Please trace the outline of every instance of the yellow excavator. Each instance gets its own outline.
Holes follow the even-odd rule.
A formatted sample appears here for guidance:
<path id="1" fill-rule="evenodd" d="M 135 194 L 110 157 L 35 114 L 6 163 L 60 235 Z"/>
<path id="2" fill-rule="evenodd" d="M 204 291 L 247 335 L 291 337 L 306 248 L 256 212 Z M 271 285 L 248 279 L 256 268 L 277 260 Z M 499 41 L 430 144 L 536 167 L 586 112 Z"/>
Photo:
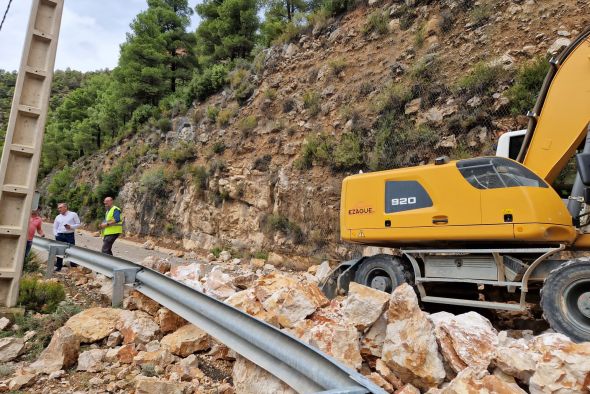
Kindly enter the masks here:
<path id="1" fill-rule="evenodd" d="M 437 158 L 433 164 L 350 176 L 342 182 L 340 221 L 341 238 L 352 243 L 396 249 L 394 254 L 381 254 L 345 262 L 338 267 L 322 286 L 327 295 L 334 296 L 347 291 L 349 282 L 353 281 L 390 293 L 401 283 L 408 282 L 414 286 L 422 302 L 473 307 L 525 311 L 531 302 L 541 306 L 544 317 L 553 328 L 577 341 L 590 341 L 590 261 L 579 252 L 590 250 L 590 231 L 587 226 L 590 204 L 590 33 L 588 29 L 551 61 L 551 66 L 534 108 L 529 114 L 529 124 L 518 154 L 514 159 L 496 156 L 451 161 L 446 157 Z M 574 156 L 577 167 L 575 183 L 565 203 L 551 185 Z"/>

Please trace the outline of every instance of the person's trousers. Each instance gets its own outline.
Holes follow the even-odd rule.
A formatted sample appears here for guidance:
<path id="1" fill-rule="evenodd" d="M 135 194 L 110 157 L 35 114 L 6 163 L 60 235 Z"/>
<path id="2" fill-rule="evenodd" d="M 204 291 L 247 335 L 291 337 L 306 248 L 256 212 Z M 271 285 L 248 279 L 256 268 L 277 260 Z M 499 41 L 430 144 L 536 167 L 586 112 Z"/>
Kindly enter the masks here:
<path id="1" fill-rule="evenodd" d="M 65 242 L 72 245 L 75 245 L 75 237 L 74 233 L 59 233 L 56 237 L 56 241 Z M 56 259 L 56 263 L 55 266 L 57 271 L 61 270 L 63 266 L 63 258 L 59 257 Z M 76 265 L 78 264 L 71 263 L 72 268 L 78 266 Z"/>
<path id="2" fill-rule="evenodd" d="M 32 247 L 32 241 L 27 240 L 25 254 L 25 260 L 27 259 Z"/>
<path id="3" fill-rule="evenodd" d="M 105 235 L 103 241 L 102 249 L 102 253 L 110 255 L 113 255 L 112 250 L 113 245 L 117 238 L 118 238 L 120 234 L 113 234 L 109 235 Z"/>

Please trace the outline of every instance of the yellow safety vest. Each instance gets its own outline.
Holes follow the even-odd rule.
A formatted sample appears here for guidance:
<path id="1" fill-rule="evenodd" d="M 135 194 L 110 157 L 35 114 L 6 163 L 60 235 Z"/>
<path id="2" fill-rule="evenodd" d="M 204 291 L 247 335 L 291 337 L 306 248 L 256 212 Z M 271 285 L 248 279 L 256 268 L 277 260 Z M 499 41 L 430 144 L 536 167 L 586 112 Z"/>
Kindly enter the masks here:
<path id="1" fill-rule="evenodd" d="M 114 224 L 108 226 L 103 229 L 103 236 L 109 235 L 120 234 L 123 232 L 123 226 L 122 224 L 123 220 L 121 215 L 120 221 L 118 223 Z M 116 220 L 114 218 L 114 214 L 115 210 L 119 210 L 121 212 L 120 208 L 114 206 L 106 213 L 105 218 L 105 220 L 107 223 L 112 220 Z"/>

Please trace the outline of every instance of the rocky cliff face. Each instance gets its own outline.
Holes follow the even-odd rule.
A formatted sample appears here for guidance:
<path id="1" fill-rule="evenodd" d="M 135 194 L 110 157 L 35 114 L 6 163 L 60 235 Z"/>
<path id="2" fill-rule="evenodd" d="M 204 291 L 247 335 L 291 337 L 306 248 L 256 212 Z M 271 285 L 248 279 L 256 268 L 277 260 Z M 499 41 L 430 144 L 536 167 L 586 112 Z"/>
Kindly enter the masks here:
<path id="1" fill-rule="evenodd" d="M 494 140 L 502 132 L 524 126 L 526 118 L 511 114 L 506 94 L 520 64 L 554 50 L 586 26 L 588 10 L 587 2 L 534 1 L 490 2 L 451 1 L 431 2 L 381 2 L 372 0 L 337 20 L 320 21 L 289 44 L 272 47 L 257 57 L 253 66 L 231 76 L 232 87 L 172 119 L 172 131 L 148 127 L 125 139 L 118 147 L 80 160 L 75 165 L 78 180 L 97 185 L 98 174 L 107 172 L 131 154 L 137 157 L 117 200 L 125 213 L 127 233 L 136 236 L 166 238 L 188 249 L 208 249 L 224 244 L 250 252 L 271 251 L 291 255 L 342 258 L 352 250 L 339 242 L 338 223 L 340 184 L 343 177 L 356 171 L 379 168 L 379 163 L 406 165 L 422 164 L 443 153 L 462 158 L 493 151 Z M 501 71 L 493 80 L 471 85 L 460 79 L 478 63 Z M 393 113 L 391 106 L 402 106 L 391 125 L 392 133 L 383 137 L 384 120 Z M 240 89 L 251 89 L 254 93 L 244 102 L 237 96 Z M 397 87 L 405 87 L 409 93 L 398 103 Z M 399 118 L 408 129 L 397 131 Z"/>

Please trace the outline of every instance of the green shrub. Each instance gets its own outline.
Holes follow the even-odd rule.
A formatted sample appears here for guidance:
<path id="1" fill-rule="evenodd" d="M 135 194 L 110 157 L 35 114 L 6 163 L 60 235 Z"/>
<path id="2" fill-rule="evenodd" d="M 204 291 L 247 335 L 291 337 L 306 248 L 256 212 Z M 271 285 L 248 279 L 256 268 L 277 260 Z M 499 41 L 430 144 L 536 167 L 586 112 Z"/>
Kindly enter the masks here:
<path id="1" fill-rule="evenodd" d="M 249 134 L 252 131 L 257 127 L 258 123 L 256 116 L 252 115 L 250 115 L 243 118 L 239 121 L 237 126 L 240 131 L 245 135 Z"/>
<path id="2" fill-rule="evenodd" d="M 221 127 L 224 127 L 228 125 L 231 119 L 235 116 L 237 112 L 236 108 L 232 107 L 228 107 L 219 111 L 216 117 L 217 125 Z"/>
<path id="3" fill-rule="evenodd" d="M 370 155 L 370 166 L 372 170 L 382 170 L 402 167 L 412 165 L 417 165 L 422 161 L 429 160 L 432 153 L 432 146 L 437 140 L 437 134 L 427 126 L 423 125 L 416 127 L 413 123 L 404 120 L 400 121 L 397 115 L 389 114 L 382 117 L 379 121 L 377 126 L 376 139 L 374 147 Z"/>
<path id="4" fill-rule="evenodd" d="M 320 103 L 320 96 L 318 92 L 313 90 L 308 90 L 310 91 L 305 92 L 303 96 L 304 108 L 308 110 L 308 112 L 311 116 L 315 116 L 319 113 L 321 108 Z"/>
<path id="5" fill-rule="evenodd" d="M 362 30 L 364 35 L 369 35 L 373 33 L 376 33 L 380 35 L 387 33 L 388 29 L 388 25 L 389 19 L 387 15 L 379 10 L 375 11 L 368 16 L 367 20 L 364 25 Z"/>
<path id="6" fill-rule="evenodd" d="M 192 144 L 186 142 L 182 142 L 175 148 L 168 149 L 166 148 L 160 148 L 159 153 L 160 158 L 166 161 L 178 164 L 182 164 L 197 157 L 196 146 Z"/>
<path id="7" fill-rule="evenodd" d="M 25 257 L 23 268 L 23 272 L 28 273 L 33 273 L 40 272 L 41 270 L 41 261 L 39 257 L 36 253 L 35 251 L 31 250 L 26 258 Z"/>
<path id="8" fill-rule="evenodd" d="M 282 31 L 272 42 L 273 45 L 279 45 L 288 43 L 292 42 L 300 35 L 301 31 L 301 27 L 293 22 L 289 22 L 282 27 Z"/>
<path id="9" fill-rule="evenodd" d="M 327 165 L 332 165 L 332 154 L 334 150 L 335 142 L 333 137 L 323 133 L 317 136 L 311 136 L 307 138 L 302 148 L 301 154 L 294 164 L 298 169 L 302 170 L 311 168 L 314 164 Z"/>
<path id="10" fill-rule="evenodd" d="M 361 140 L 357 134 L 350 133 L 343 134 L 339 144 L 335 147 L 333 154 L 333 162 L 332 167 L 336 170 L 353 170 L 362 167 L 364 162 L 363 158 Z"/>
<path id="11" fill-rule="evenodd" d="M 490 65 L 484 62 L 479 62 L 474 67 L 467 75 L 463 77 L 457 82 L 456 87 L 461 90 L 465 91 L 467 94 L 472 95 L 479 93 L 487 93 L 507 74 L 500 65 Z"/>
<path id="12" fill-rule="evenodd" d="M 159 110 L 157 107 L 148 104 L 144 104 L 135 109 L 132 114 L 130 124 L 131 122 L 132 127 L 136 128 L 145 123 L 151 118 L 154 118 L 158 116 Z"/>
<path id="13" fill-rule="evenodd" d="M 211 150 L 214 154 L 221 154 L 225 151 L 226 147 L 224 143 L 220 141 L 217 141 L 212 145 Z"/>
<path id="14" fill-rule="evenodd" d="M 268 260 L 269 253 L 266 251 L 258 251 L 253 254 L 253 257 L 257 259 Z"/>
<path id="15" fill-rule="evenodd" d="M 329 65 L 331 72 L 334 76 L 338 76 L 347 66 L 347 62 L 342 58 L 338 58 L 329 62 Z"/>
<path id="16" fill-rule="evenodd" d="M 193 181 L 195 185 L 199 191 L 203 191 L 207 189 L 208 175 L 207 170 L 202 166 L 196 165 L 190 168 L 190 172 L 192 176 Z"/>
<path id="17" fill-rule="evenodd" d="M 549 70 L 550 66 L 549 62 L 543 58 L 537 58 L 537 59 L 523 66 L 519 71 L 516 77 L 514 85 L 507 91 L 507 96 L 510 100 L 511 113 L 516 114 L 522 114 L 529 110 L 533 109 L 539 92 L 543 84 L 545 77 Z"/>
<path id="18" fill-rule="evenodd" d="M 161 197 L 165 196 L 167 191 L 167 175 L 164 168 L 162 166 L 158 166 L 147 170 L 143 173 L 140 179 L 140 184 L 142 192 L 147 193 Z"/>
<path id="19" fill-rule="evenodd" d="M 405 85 L 396 83 L 390 83 L 384 87 L 380 94 L 375 97 L 373 104 L 373 109 L 378 113 L 382 113 L 391 112 L 399 114 L 403 114 L 406 103 L 412 99 L 412 95 L 410 90 Z"/>
<path id="20" fill-rule="evenodd" d="M 359 91 L 359 95 L 362 96 L 366 96 L 373 92 L 375 88 L 372 83 L 367 81 L 363 81 L 360 86 Z"/>
<path id="21" fill-rule="evenodd" d="M 283 101 L 282 108 L 284 113 L 288 113 L 292 111 L 296 106 L 296 102 L 292 98 L 288 98 Z"/>
<path id="22" fill-rule="evenodd" d="M 414 22 L 417 17 L 417 13 L 413 7 L 403 4 L 398 12 L 398 16 L 400 20 L 400 30 L 408 30 L 412 26 Z"/>
<path id="23" fill-rule="evenodd" d="M 300 244 L 306 239 L 303 232 L 299 225 L 291 221 L 286 217 L 280 214 L 269 214 L 264 216 L 261 222 L 262 229 L 267 233 L 280 232 L 287 236 L 291 238 L 295 244 Z"/>
<path id="24" fill-rule="evenodd" d="M 470 21 L 476 26 L 481 26 L 486 23 L 491 17 L 493 13 L 493 7 L 489 4 L 481 4 L 474 7 L 470 12 Z"/>
<path id="25" fill-rule="evenodd" d="M 52 281 L 42 281 L 34 277 L 26 276 L 21 279 L 18 300 L 18 304 L 27 309 L 33 310 L 37 312 L 46 314 L 55 312 L 60 302 L 65 301 L 65 291 L 63 285 L 58 282 Z"/>
<path id="26" fill-rule="evenodd" d="M 426 25 L 422 25 L 419 29 L 416 30 L 414 37 L 414 44 L 416 48 L 422 48 L 424 44 L 426 37 Z"/>
<path id="27" fill-rule="evenodd" d="M 323 5 L 327 13 L 328 14 L 334 16 L 341 14 L 352 9 L 362 2 L 355 0 L 324 0 Z"/>
<path id="28" fill-rule="evenodd" d="M 272 157 L 271 155 L 263 155 L 265 156 L 258 157 L 255 161 L 253 165 L 253 169 L 263 172 L 264 172 L 268 171 L 270 163 L 271 163 Z"/>
<path id="29" fill-rule="evenodd" d="M 207 117 L 213 122 L 215 122 L 220 111 L 218 107 L 214 106 L 208 106 L 207 109 Z"/>
<path id="30" fill-rule="evenodd" d="M 172 123 L 170 119 L 168 118 L 160 118 L 157 124 L 159 129 L 163 132 L 167 132 L 171 130 L 172 128 Z"/>
<path id="31" fill-rule="evenodd" d="M 228 72 L 227 67 L 221 64 L 215 64 L 210 67 L 205 69 L 202 73 L 196 73 L 188 86 L 187 92 L 188 96 L 188 101 L 191 101 L 195 99 L 203 100 L 215 93 L 216 93 L 225 85 Z"/>
<path id="32" fill-rule="evenodd" d="M 230 82 L 230 86 L 234 92 L 234 96 L 238 102 L 242 105 L 249 99 L 254 91 L 254 86 L 250 80 L 251 75 L 250 70 L 242 67 L 236 67 L 230 74 L 228 78 Z"/>
<path id="33" fill-rule="evenodd" d="M 439 74 L 440 64 L 439 60 L 436 56 L 432 55 L 427 55 L 417 61 L 410 70 L 410 76 L 415 83 L 424 85 L 431 83 L 439 78 Z"/>
<path id="34" fill-rule="evenodd" d="M 276 98 L 277 93 L 276 89 L 270 88 L 265 90 L 264 95 L 265 98 L 271 100 L 275 100 Z"/>
<path id="35" fill-rule="evenodd" d="M 209 251 L 216 257 L 214 258 L 219 258 L 221 253 L 224 250 L 220 247 L 217 246 L 213 248 Z"/>
<path id="36" fill-rule="evenodd" d="M 158 376 L 158 374 L 154 365 L 152 364 L 142 364 L 141 367 L 141 373 L 143 376 L 150 377 L 154 377 Z"/>

